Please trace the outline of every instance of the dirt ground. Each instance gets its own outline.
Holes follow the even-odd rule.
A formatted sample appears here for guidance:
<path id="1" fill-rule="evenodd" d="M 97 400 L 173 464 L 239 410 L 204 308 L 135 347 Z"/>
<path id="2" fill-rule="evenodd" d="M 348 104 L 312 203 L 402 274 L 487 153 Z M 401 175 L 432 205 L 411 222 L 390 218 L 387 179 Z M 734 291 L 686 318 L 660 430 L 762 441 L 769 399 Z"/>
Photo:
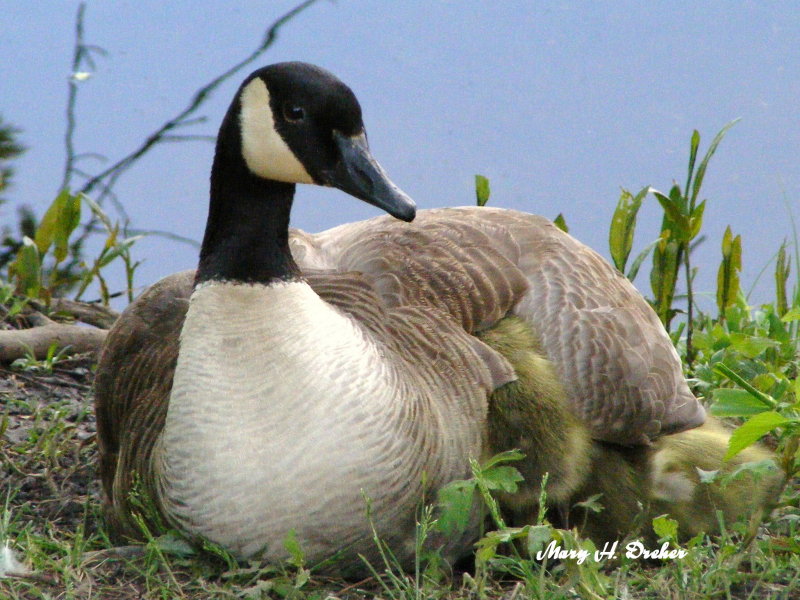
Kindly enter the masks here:
<path id="1" fill-rule="evenodd" d="M 75 358 L 61 363 L 50 373 L 21 372 L 0 366 L 0 403 L 8 419 L 0 443 L 4 465 L 0 481 L 0 488 L 14 493 L 12 505 L 28 505 L 35 508 L 41 519 L 56 523 L 61 527 L 75 529 L 84 519 L 84 508 L 88 500 L 99 504 L 99 485 L 95 475 L 95 423 L 92 392 L 93 362 L 90 358 Z M 44 453 L 38 466 L 26 443 L 39 442 Z M 28 470 L 33 467 L 42 467 L 42 470 Z M 47 444 L 42 436 L 50 437 Z"/>

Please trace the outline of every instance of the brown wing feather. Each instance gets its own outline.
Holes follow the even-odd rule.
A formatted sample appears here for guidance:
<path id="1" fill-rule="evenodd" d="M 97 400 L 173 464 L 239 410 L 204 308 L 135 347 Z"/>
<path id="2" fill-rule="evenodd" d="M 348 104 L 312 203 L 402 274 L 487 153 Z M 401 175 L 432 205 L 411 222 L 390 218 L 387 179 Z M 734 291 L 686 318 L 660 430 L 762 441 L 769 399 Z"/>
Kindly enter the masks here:
<path id="1" fill-rule="evenodd" d="M 145 488 L 152 485 L 150 456 L 155 442 L 164 425 L 178 351 L 178 341 L 192 288 L 194 271 L 184 271 L 165 278 L 150 287 L 123 312 L 108 334 L 99 360 L 95 382 L 95 404 L 99 458 L 99 471 L 110 529 L 116 537 L 140 537 L 141 532 L 138 526 L 130 521 L 129 493 L 137 476 Z M 153 498 L 158 497 L 145 489 L 144 493 Z"/>
<path id="2" fill-rule="evenodd" d="M 519 258 L 519 248 L 511 238 L 496 241 L 478 226 L 467 221 L 455 223 L 439 211 L 421 211 L 415 222 L 407 223 L 383 217 L 336 228 L 314 236 L 299 234 L 294 237 L 292 249 L 300 266 L 335 271 L 353 271 L 362 273 L 389 307 L 412 306 L 433 307 L 454 318 L 466 331 L 471 332 L 487 327 L 507 314 L 528 289 L 528 281 L 515 263 Z"/>
<path id="3" fill-rule="evenodd" d="M 328 269 L 362 271 L 388 305 L 429 305 L 455 317 L 468 332 L 488 327 L 510 311 L 526 319 L 533 327 L 561 377 L 574 410 L 590 428 L 595 438 L 622 444 L 645 444 L 661 435 L 695 427 L 703 422 L 706 414 L 685 383 L 679 358 L 654 312 L 629 281 L 592 250 L 568 236 L 542 217 L 504 209 L 468 207 L 420 211 L 413 223 L 402 223 L 387 217 L 341 226 L 317 235 L 298 234 L 293 241 L 300 263 Z"/>

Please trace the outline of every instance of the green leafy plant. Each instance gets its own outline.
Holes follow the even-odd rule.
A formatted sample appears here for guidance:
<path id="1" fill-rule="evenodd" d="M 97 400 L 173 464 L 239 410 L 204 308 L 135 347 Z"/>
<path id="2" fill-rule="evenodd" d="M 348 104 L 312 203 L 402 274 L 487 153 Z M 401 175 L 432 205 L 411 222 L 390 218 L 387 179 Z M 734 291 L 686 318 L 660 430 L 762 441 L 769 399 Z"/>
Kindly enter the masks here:
<path id="1" fill-rule="evenodd" d="M 562 213 L 559 213 L 553 221 L 554 225 L 566 233 L 569 233 L 569 228 L 564 217 Z"/>
<path id="2" fill-rule="evenodd" d="M 717 292 L 716 297 L 720 321 L 724 321 L 726 309 L 735 304 L 740 293 L 739 274 L 742 267 L 742 259 L 741 236 L 733 237 L 730 227 L 727 227 L 722 242 L 722 253 L 723 257 L 718 271 L 717 282 Z"/>
<path id="3" fill-rule="evenodd" d="M 687 362 L 691 366 L 694 358 L 692 344 L 694 305 L 693 278 L 691 263 L 691 249 L 701 230 L 706 200 L 698 201 L 699 195 L 709 162 L 726 133 L 739 120 L 734 120 L 724 126 L 715 137 L 695 170 L 700 138 L 700 133 L 696 129 L 691 136 L 689 162 L 686 182 L 683 190 L 678 184 L 674 184 L 667 195 L 653 189 L 654 195 L 664 211 L 659 242 L 654 246 L 653 265 L 650 278 L 654 299 L 654 308 L 668 330 L 676 311 L 673 307 L 673 302 L 679 270 L 683 266 L 686 289 L 687 336 L 686 347 Z"/>
<path id="4" fill-rule="evenodd" d="M 793 383 L 793 394 L 786 394 L 784 389 L 778 388 L 781 393 L 778 399 L 760 390 L 722 362 L 715 367 L 718 372 L 741 387 L 733 389 L 722 388 L 715 390 L 713 396 L 715 400 L 710 409 L 713 415 L 727 417 L 744 417 L 746 421 L 733 432 L 726 458 L 731 458 L 766 435 L 772 433 L 776 434 L 780 451 L 778 463 L 785 473 L 785 480 L 789 481 L 800 474 L 800 402 L 797 398 L 800 391 L 800 381 L 796 377 Z"/>
<path id="5" fill-rule="evenodd" d="M 110 219 L 100 206 L 88 197 L 84 197 L 95 217 L 103 226 L 106 236 L 106 241 L 99 255 L 95 258 L 90 266 L 84 261 L 79 262 L 83 272 L 76 298 L 80 300 L 90 284 L 96 279 L 100 285 L 101 297 L 104 303 L 108 304 L 111 296 L 102 270 L 119 257 L 122 261 L 124 266 L 126 279 L 126 292 L 128 301 L 133 301 L 134 287 L 133 279 L 135 271 L 141 263 L 132 259 L 130 250 L 134 243 L 145 235 L 136 235 L 120 238 L 121 229 L 119 223 L 112 223 Z"/>
<path id="6" fill-rule="evenodd" d="M 34 238 L 25 237 L 16 259 L 10 266 L 10 274 L 17 287 L 17 293 L 30 297 L 40 297 L 48 303 L 55 291 L 67 283 L 67 276 L 59 271 L 58 266 L 67 258 L 69 251 L 69 238 L 80 222 L 81 198 L 63 190 L 57 196 L 44 215 L 36 230 Z M 52 248 L 52 263 L 48 269 L 44 268 L 45 257 Z"/>
<path id="7" fill-rule="evenodd" d="M 623 189 L 613 216 L 609 232 L 609 243 L 610 253 L 614 264 L 619 271 L 627 276 L 632 282 L 635 278 L 644 260 L 659 240 L 652 242 L 639 253 L 627 273 L 625 271 L 628 258 L 632 248 L 637 216 L 643 201 L 651 190 L 648 186 L 634 195 L 627 190 Z"/>
<path id="8" fill-rule="evenodd" d="M 16 360 L 11 363 L 11 367 L 22 371 L 35 372 L 52 373 L 54 367 L 68 356 L 70 350 L 70 346 L 66 346 L 58 350 L 58 342 L 53 342 L 48 348 L 47 353 L 44 359 L 37 359 L 32 349 L 28 348 L 25 356 Z"/>
<path id="9" fill-rule="evenodd" d="M 489 180 L 485 176 L 476 174 L 475 177 L 476 201 L 477 205 L 481 207 L 486 205 L 490 196 L 490 189 Z"/>
<path id="10" fill-rule="evenodd" d="M 110 294 L 102 270 L 117 258 L 121 258 L 125 266 L 128 298 L 132 301 L 134 272 L 140 263 L 132 260 L 129 249 L 142 235 L 120 238 L 120 225 L 112 223 L 104 211 L 87 196 L 75 195 L 65 189 L 59 193 L 44 215 L 36 230 L 33 238 L 25 236 L 13 263 L 9 267 L 9 273 L 18 295 L 42 300 L 47 304 L 56 296 L 78 285 L 76 299 L 80 299 L 90 284 L 95 281 L 99 282 L 103 302 L 108 305 Z M 100 253 L 90 266 L 76 254 L 70 240 L 80 223 L 82 202 L 88 204 L 92 212 L 105 229 L 106 241 Z M 60 269 L 61 264 L 70 257 L 74 260 L 67 269 Z"/>

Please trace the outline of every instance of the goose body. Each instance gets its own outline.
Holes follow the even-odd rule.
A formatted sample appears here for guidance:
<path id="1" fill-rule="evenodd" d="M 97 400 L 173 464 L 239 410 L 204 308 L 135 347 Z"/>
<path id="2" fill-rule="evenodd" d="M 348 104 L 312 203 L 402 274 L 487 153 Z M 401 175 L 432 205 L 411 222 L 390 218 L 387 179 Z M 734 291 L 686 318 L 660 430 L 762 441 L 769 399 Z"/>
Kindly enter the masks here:
<path id="1" fill-rule="evenodd" d="M 173 527 L 220 544 L 241 557 L 283 558 L 283 540 L 293 530 L 310 563 L 340 553 L 342 570 L 363 568 L 357 556 L 377 557 L 366 507 L 378 533 L 406 566 L 414 560 L 416 507 L 448 482 L 469 476 L 469 460 L 531 440 L 554 440 L 543 445 L 532 443 L 525 471 L 533 488 L 544 471 L 557 474 L 552 488 L 558 501 L 567 502 L 588 480 L 597 443 L 648 449 L 663 436 L 701 425 L 705 412 L 686 386 L 677 354 L 652 310 L 629 282 L 598 255 L 540 217 L 509 210 L 471 207 L 418 211 L 369 155 L 358 105 L 350 89 L 324 70 L 299 63 L 283 63 L 254 72 L 242 85 L 221 126 L 212 174 L 210 211 L 198 270 L 179 273 L 156 283 L 128 307 L 109 334 L 98 366 L 96 392 L 100 469 L 112 529 L 124 537 L 142 536 L 133 513 L 140 513 L 151 528 Z M 333 185 L 392 214 L 311 234 L 287 228 L 295 183 Z M 468 551 L 478 522 L 457 538 L 436 540 L 449 559 Z M 518 342 L 509 343 L 514 328 L 523 330 Z"/>
<path id="2" fill-rule="evenodd" d="M 450 341 L 442 331 L 427 338 L 460 357 L 463 363 L 444 358 L 434 367 L 419 354 L 404 355 L 401 348 L 409 333 L 405 318 L 416 318 L 424 327 L 427 315 L 406 311 L 383 315 L 368 330 L 346 313 L 321 299 L 306 281 L 292 281 L 268 285 L 213 284 L 194 291 L 184 325 L 158 468 L 164 481 L 163 500 L 168 513 L 181 528 L 212 539 L 242 556 L 252 556 L 266 548 L 282 553 L 285 536 L 293 529 L 314 557 L 349 548 L 369 554 L 373 544 L 365 536 L 365 496 L 381 519 L 380 530 L 400 533 L 399 539 L 413 539 L 413 512 L 395 510 L 396 506 L 414 506 L 424 494 L 423 481 L 437 489 L 453 476 L 467 477 L 463 456 L 480 456 L 486 396 L 498 384 L 473 347 L 476 343 L 453 328 Z M 396 333 L 393 345 L 376 338 L 391 327 Z M 505 381 L 514 377 L 510 369 L 497 365 Z M 452 427 L 459 435 L 436 435 Z"/>

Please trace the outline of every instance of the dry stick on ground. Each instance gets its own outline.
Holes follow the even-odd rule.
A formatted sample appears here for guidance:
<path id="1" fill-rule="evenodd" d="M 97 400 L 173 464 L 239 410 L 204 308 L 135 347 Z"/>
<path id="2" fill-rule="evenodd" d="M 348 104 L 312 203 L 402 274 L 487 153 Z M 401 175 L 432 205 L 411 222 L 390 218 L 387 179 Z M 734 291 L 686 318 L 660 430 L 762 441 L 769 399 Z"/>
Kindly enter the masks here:
<path id="1" fill-rule="evenodd" d="M 45 358 L 52 344 L 56 342 L 57 350 L 70 346 L 70 354 L 90 353 L 95 355 L 99 350 L 108 331 L 120 314 L 110 308 L 97 304 L 75 301 L 56 297 L 51 302 L 49 310 L 50 314 L 64 314 L 90 326 L 61 323 L 55 321 L 44 315 L 45 306 L 37 300 L 31 300 L 30 305 L 38 311 L 25 315 L 32 328 L 0 330 L 0 362 L 11 362 L 32 353 L 37 360 Z"/>
<path id="2" fill-rule="evenodd" d="M 34 313 L 26 316 L 33 326 L 27 329 L 0 330 L 0 362 L 9 362 L 25 356 L 31 353 L 38 359 L 42 359 L 47 356 L 49 348 L 55 343 L 59 349 L 69 346 L 71 354 L 84 353 L 98 353 L 107 334 L 107 330 L 92 327 L 58 323 L 39 313 Z"/>
<path id="3" fill-rule="evenodd" d="M 49 314 L 53 313 L 64 314 L 84 323 L 103 329 L 109 329 L 119 316 L 119 313 L 108 307 L 98 303 L 93 303 L 77 301 L 64 298 L 52 298 L 50 305 Z M 31 304 L 37 311 L 44 312 L 45 308 L 43 304 L 37 301 L 32 301 Z"/>

